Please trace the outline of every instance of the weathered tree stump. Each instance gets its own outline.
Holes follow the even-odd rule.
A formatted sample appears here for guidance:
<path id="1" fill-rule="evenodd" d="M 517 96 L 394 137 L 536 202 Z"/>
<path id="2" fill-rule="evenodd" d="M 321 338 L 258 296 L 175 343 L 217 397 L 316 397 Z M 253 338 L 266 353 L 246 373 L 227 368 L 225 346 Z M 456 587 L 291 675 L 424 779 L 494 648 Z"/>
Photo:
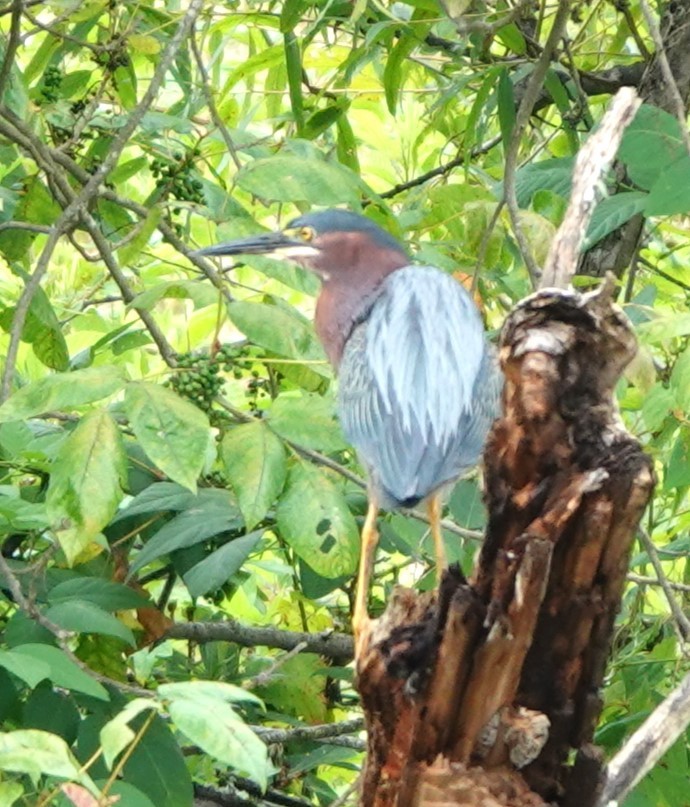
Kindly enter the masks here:
<path id="1" fill-rule="evenodd" d="M 634 336 L 623 313 L 611 301 L 611 286 L 606 285 L 589 295 L 546 288 L 523 301 L 510 315 L 501 334 L 500 357 L 506 380 L 503 416 L 494 425 L 485 452 L 485 482 L 489 519 L 486 538 L 469 582 L 454 568 L 446 574 L 437 597 L 398 589 L 385 614 L 372 625 L 366 648 L 358 660 L 358 685 L 365 711 L 369 738 L 361 801 L 364 807 L 404 807 L 437 804 L 526 807 L 547 804 L 580 807 L 593 805 L 602 762 L 591 741 L 601 704 L 599 694 L 635 531 L 654 484 L 651 463 L 619 420 L 613 389 L 636 349 Z M 577 752 L 574 765 L 567 764 L 572 751 Z"/>

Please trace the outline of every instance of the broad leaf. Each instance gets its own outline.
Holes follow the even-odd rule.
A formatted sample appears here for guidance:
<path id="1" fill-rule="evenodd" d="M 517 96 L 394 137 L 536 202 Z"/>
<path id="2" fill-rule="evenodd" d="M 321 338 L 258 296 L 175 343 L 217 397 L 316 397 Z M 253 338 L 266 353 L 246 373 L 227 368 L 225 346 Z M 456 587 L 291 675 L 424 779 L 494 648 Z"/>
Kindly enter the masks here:
<path id="1" fill-rule="evenodd" d="M 164 387 L 145 382 L 128 384 L 125 399 L 125 407 L 133 430 L 142 447 L 154 463 L 170 478 L 192 491 L 196 490 L 197 479 L 203 468 L 210 438 L 210 428 L 207 416 L 195 406 Z"/>
<path id="2" fill-rule="evenodd" d="M 304 559 L 319 575 L 330 578 L 353 574 L 356 568 L 359 549 L 359 538 L 356 523 L 341 492 L 331 480 L 316 467 L 300 462 L 290 472 L 287 490 L 280 501 L 277 512 L 278 524 L 282 535 L 298 555 Z"/>
<path id="3" fill-rule="evenodd" d="M 272 429 L 285 439 L 308 448 L 329 452 L 343 451 L 348 446 L 342 434 L 336 415 L 333 400 L 316 394 L 304 394 L 299 397 L 279 397 L 268 412 L 268 419 Z"/>
<path id="4" fill-rule="evenodd" d="M 183 575 L 184 581 L 192 597 L 197 597 L 216 590 L 226 583 L 242 566 L 256 546 L 264 532 L 260 530 L 232 540 L 213 552 Z"/>
<path id="5" fill-rule="evenodd" d="M 93 697 L 105 701 L 109 700 L 108 692 L 102 685 L 78 666 L 60 649 L 46 644 L 31 643 L 20 645 L 14 648 L 12 652 L 18 655 L 24 656 L 32 660 L 34 664 L 45 665 L 49 668 L 48 678 L 57 686 Z"/>
<path id="6" fill-rule="evenodd" d="M 237 496 L 239 506 L 245 521 L 245 526 L 249 530 L 262 520 L 270 507 L 282 490 L 286 476 L 286 455 L 282 442 L 264 423 L 257 422 L 238 425 L 227 432 L 223 439 L 221 447 L 221 455 L 225 470 Z"/>
<path id="7" fill-rule="evenodd" d="M 46 376 L 21 388 L 0 407 L 0 422 L 26 419 L 53 410 L 70 410 L 106 398 L 123 388 L 127 382 L 123 372 L 119 367 L 103 366 Z"/>
<path id="8" fill-rule="evenodd" d="M 269 764 L 267 747 L 242 720 L 230 705 L 216 698 L 206 698 L 198 697 L 193 700 L 182 698 L 172 700 L 167 708 L 178 730 L 210 756 L 233 767 L 237 771 L 250 777 L 260 785 L 262 789 L 266 786 L 268 775 L 273 769 Z"/>
<path id="9" fill-rule="evenodd" d="M 354 206 L 358 205 L 363 186 L 357 175 L 340 165 L 319 160 L 312 160 L 295 156 L 280 155 L 274 157 L 253 160 L 245 165 L 236 176 L 236 184 L 247 192 L 269 201 L 297 203 L 302 202 L 323 206 L 347 203 Z"/>
<path id="10" fill-rule="evenodd" d="M 34 780 L 42 774 L 64 779 L 72 779 L 85 785 L 93 793 L 97 795 L 98 791 L 88 775 L 84 773 L 63 739 L 54 734 L 38 730 L 19 730 L 10 732 L 0 733 L 0 770 L 28 773 Z"/>
<path id="11" fill-rule="evenodd" d="M 181 513 L 169 521 L 149 540 L 130 566 L 130 572 L 134 572 L 156 559 L 177 550 L 195 545 L 221 533 L 237 529 L 240 525 L 239 514 L 230 497 L 226 496 L 226 507 L 219 501 L 207 502 L 202 500 L 200 504 Z"/>
<path id="12" fill-rule="evenodd" d="M 122 487 L 126 472 L 125 455 L 119 431 L 111 416 L 106 411 L 95 411 L 85 417 L 62 445 L 53 464 L 47 498 L 47 510 L 55 526 L 55 533 L 69 563 L 73 564 L 79 556 L 100 533 L 115 513 L 122 496 Z"/>
<path id="13" fill-rule="evenodd" d="M 125 585 L 101 578 L 93 577 L 76 577 L 52 587 L 48 594 L 48 600 L 51 605 L 55 605 L 76 600 L 87 601 L 106 611 L 118 611 L 151 606 L 151 601 L 138 592 Z"/>
<path id="14" fill-rule="evenodd" d="M 77 599 L 67 601 L 61 602 L 48 608 L 45 614 L 47 618 L 64 629 L 78 633 L 91 633 L 102 634 L 117 637 L 131 646 L 136 644 L 131 630 L 118 619 L 91 602 Z"/>

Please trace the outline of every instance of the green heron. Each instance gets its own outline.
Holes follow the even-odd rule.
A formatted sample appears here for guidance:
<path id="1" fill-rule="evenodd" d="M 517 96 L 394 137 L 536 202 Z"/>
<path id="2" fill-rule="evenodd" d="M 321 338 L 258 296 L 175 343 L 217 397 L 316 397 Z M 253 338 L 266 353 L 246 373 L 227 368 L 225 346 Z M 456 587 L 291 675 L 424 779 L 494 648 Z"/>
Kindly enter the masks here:
<path id="1" fill-rule="evenodd" d="M 338 413 L 345 435 L 356 449 L 368 473 L 368 511 L 362 531 L 362 545 L 353 620 L 356 641 L 361 639 L 368 623 L 367 598 L 377 542 L 376 521 L 379 509 L 408 508 L 426 500 L 439 577 L 446 564 L 441 527 L 441 490 L 478 462 L 490 423 L 496 415 L 501 382 L 494 355 L 487 342 L 480 314 L 467 291 L 449 275 L 433 267 L 413 265 L 404 248 L 388 233 L 366 217 L 340 209 L 306 214 L 292 221 L 284 231 L 259 235 L 202 249 L 199 253 L 214 256 L 256 254 L 287 258 L 316 273 L 322 282 L 315 315 L 315 329 L 338 376 Z"/>

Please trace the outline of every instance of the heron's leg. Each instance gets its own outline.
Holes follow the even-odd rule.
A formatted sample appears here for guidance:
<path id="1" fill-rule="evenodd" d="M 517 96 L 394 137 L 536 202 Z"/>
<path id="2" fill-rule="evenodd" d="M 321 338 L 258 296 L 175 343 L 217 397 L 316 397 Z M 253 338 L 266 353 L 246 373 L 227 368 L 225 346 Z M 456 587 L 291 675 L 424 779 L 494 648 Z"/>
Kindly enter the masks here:
<path id="1" fill-rule="evenodd" d="M 443 537 L 440 523 L 442 510 L 440 494 L 435 493 L 428 499 L 427 508 L 431 533 L 433 537 L 435 551 L 437 574 L 437 584 L 440 584 L 441 578 L 447 565 L 447 562 Z"/>
<path id="2" fill-rule="evenodd" d="M 356 656 L 359 642 L 365 633 L 369 620 L 367 609 L 368 594 L 370 581 L 374 566 L 375 552 L 378 541 L 378 533 L 376 527 L 376 520 L 378 513 L 378 504 L 376 498 L 370 494 L 368 509 L 361 535 L 361 549 L 354 610 L 352 622 L 355 639 Z"/>

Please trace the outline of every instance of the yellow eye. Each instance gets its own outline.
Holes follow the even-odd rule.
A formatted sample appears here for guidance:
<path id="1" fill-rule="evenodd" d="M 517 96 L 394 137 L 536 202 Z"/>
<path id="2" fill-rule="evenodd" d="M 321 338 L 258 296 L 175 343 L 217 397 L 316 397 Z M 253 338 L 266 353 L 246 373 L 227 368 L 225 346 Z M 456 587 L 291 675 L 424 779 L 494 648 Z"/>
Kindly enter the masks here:
<path id="1" fill-rule="evenodd" d="M 299 229 L 299 235 L 302 240 L 306 242 L 311 242 L 314 238 L 316 234 L 313 228 L 305 226 Z"/>

